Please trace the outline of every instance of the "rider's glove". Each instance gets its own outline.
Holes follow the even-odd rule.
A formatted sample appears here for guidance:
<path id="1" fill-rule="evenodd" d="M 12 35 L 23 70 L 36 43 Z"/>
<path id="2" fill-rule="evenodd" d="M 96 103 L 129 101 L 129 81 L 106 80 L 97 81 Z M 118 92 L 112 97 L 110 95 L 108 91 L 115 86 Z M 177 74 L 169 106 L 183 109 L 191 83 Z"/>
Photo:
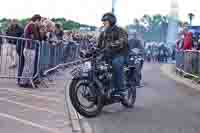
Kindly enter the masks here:
<path id="1" fill-rule="evenodd" d="M 121 42 L 119 41 L 115 41 L 111 43 L 110 47 L 113 48 L 119 47 Z"/>

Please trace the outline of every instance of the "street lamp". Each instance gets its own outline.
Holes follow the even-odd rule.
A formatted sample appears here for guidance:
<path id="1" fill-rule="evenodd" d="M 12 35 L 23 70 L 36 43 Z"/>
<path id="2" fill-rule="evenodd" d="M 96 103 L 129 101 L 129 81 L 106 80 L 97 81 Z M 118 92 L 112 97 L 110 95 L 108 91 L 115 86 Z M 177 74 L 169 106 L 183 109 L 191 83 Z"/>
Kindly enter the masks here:
<path id="1" fill-rule="evenodd" d="M 115 14 L 115 7 L 117 0 L 112 0 L 112 13 Z"/>
<path id="2" fill-rule="evenodd" d="M 190 21 L 190 25 L 192 25 L 192 21 L 195 16 L 193 13 L 189 13 L 188 16 Z"/>

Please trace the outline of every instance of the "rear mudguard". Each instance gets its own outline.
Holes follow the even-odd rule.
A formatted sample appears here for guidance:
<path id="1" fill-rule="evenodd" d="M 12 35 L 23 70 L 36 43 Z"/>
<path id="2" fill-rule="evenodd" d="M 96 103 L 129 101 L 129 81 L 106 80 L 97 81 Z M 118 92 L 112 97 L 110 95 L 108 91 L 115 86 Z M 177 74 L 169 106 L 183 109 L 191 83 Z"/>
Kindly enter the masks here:
<path id="1" fill-rule="evenodd" d="M 135 85 L 135 83 L 136 83 L 138 79 L 137 80 L 138 76 L 137 78 L 137 72 L 135 71 L 137 71 L 135 67 L 131 68 L 130 67 L 126 74 L 128 82 L 128 83 L 132 83 L 130 84 Z"/>

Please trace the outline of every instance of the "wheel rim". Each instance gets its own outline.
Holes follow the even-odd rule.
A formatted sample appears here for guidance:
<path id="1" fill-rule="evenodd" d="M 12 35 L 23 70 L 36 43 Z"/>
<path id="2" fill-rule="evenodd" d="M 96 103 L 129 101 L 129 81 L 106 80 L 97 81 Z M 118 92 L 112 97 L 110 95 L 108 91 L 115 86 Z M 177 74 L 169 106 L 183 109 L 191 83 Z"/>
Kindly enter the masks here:
<path id="1" fill-rule="evenodd" d="M 94 96 L 91 94 L 91 90 L 89 86 L 86 86 L 89 84 L 85 82 L 82 82 L 78 84 L 76 88 L 77 88 L 76 91 L 76 97 L 78 101 L 80 107 L 86 111 L 92 112 L 93 111 L 97 109 L 96 102 L 95 104 L 96 98 L 96 96 Z M 91 100 L 90 102 L 89 98 L 91 99 L 91 98 L 95 100 L 93 101 Z"/>

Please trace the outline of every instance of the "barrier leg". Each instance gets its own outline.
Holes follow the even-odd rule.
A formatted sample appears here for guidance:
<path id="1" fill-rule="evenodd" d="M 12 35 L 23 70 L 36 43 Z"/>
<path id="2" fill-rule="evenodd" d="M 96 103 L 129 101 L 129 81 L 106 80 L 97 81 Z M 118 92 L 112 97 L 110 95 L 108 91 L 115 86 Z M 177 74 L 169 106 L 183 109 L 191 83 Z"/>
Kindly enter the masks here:
<path id="1" fill-rule="evenodd" d="M 36 88 L 35 83 L 34 85 L 33 79 L 30 79 L 31 84 L 33 88 Z"/>

